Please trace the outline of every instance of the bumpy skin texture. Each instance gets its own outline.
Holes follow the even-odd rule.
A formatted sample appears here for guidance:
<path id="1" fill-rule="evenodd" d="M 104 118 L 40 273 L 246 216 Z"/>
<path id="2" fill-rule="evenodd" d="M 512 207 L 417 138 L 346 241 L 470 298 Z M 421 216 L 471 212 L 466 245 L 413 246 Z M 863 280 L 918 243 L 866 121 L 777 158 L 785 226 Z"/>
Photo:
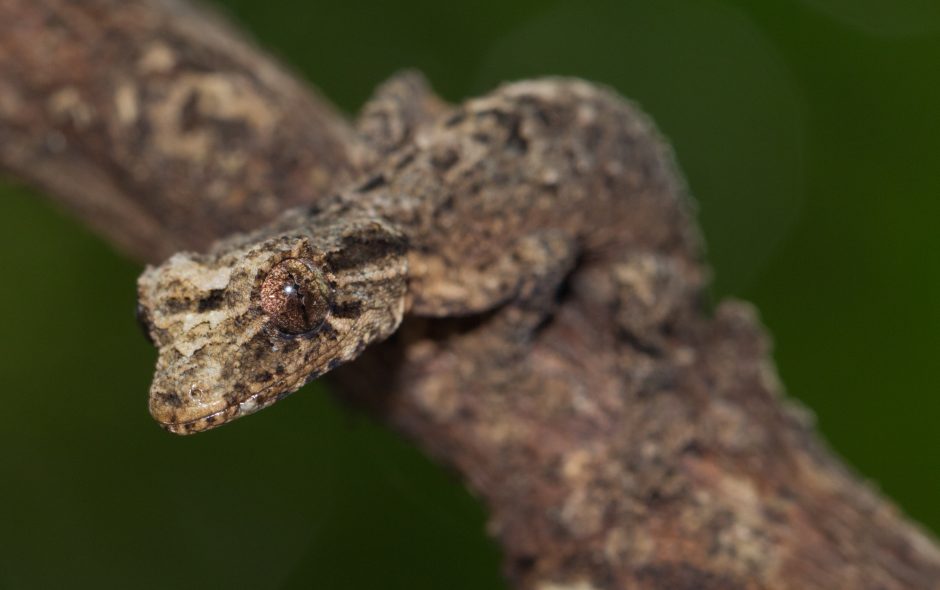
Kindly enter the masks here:
<path id="1" fill-rule="evenodd" d="M 517 83 L 447 113 L 422 128 L 410 111 L 392 108 L 401 124 L 387 127 L 389 136 L 417 133 L 413 141 L 401 148 L 363 184 L 312 207 L 290 212 L 266 228 L 219 244 L 208 255 L 176 255 L 159 267 L 148 269 L 139 281 L 140 314 L 160 352 L 150 403 L 151 413 L 168 430 L 183 433 L 204 430 L 268 405 L 316 377 L 359 355 L 368 345 L 388 337 L 399 326 L 405 311 L 416 316 L 443 317 L 498 312 L 498 328 L 489 329 L 492 350 L 502 350 L 504 340 L 520 347 L 551 313 L 560 285 L 580 258 L 586 268 L 635 258 L 638 243 L 682 264 L 694 237 L 681 232 L 686 223 L 651 223 L 664 209 L 681 220 L 685 205 L 675 186 L 671 156 L 642 114 L 608 92 L 579 81 L 560 79 Z M 277 314 L 265 309 L 262 285 L 275 267 L 288 258 L 301 260 L 323 280 L 326 317 L 305 329 L 279 328 Z M 374 119 L 374 108 L 366 110 L 365 124 Z M 413 102 L 399 99 L 399 104 L 413 108 Z"/>
<path id="2" fill-rule="evenodd" d="M 175 255 L 159 269 L 149 269 L 139 280 L 139 316 L 160 352 L 150 398 L 150 413 L 168 430 L 182 434 L 199 431 L 260 409 L 361 352 L 368 343 L 387 337 L 400 323 L 404 309 L 406 269 L 403 238 L 377 221 L 347 219 L 336 225 L 305 224 L 290 231 L 261 232 L 220 244 L 208 255 Z M 300 311 L 286 309 L 282 297 L 286 289 L 301 293 Z M 290 276 L 280 276 L 279 269 L 292 266 Z"/>
<path id="3" fill-rule="evenodd" d="M 670 153 L 642 114 L 604 89 L 580 81 L 553 79 L 512 84 L 445 113 L 422 97 L 416 79 L 407 77 L 387 85 L 359 123 L 385 155 L 384 162 L 350 190 L 288 214 L 264 230 L 223 243 L 207 256 L 179 255 L 141 277 L 141 302 L 161 352 L 150 405 L 165 427 L 180 433 L 211 427 L 265 405 L 330 369 L 348 396 L 415 438 L 424 449 L 454 466 L 492 509 L 489 528 L 506 550 L 506 572 L 518 587 L 542 590 L 621 588 L 928 588 L 940 577 L 940 556 L 931 543 L 862 485 L 809 435 L 806 414 L 779 402 L 779 386 L 754 314 L 743 304 L 725 303 L 712 319 L 703 310 L 700 246 Z M 296 336 L 275 329 L 280 316 L 265 313 L 259 285 L 267 282 L 287 242 L 292 260 L 301 258 L 327 280 L 352 321 L 340 327 L 329 312 L 320 327 Z M 249 269 L 245 280 L 230 282 L 218 308 L 198 311 L 211 289 L 176 279 L 189 273 L 196 282 Z M 331 259 L 341 259 L 359 287 L 347 290 Z M 202 374 L 217 378 L 214 394 L 192 384 Z M 215 335 L 219 338 L 188 356 L 183 353 Z M 353 228 L 375 222 L 368 239 Z M 232 327 L 212 330 L 217 313 Z M 374 126 L 377 111 L 395 124 Z M 278 378 L 277 363 L 291 368 Z M 162 403 L 168 391 L 177 407 Z M 403 101 L 401 89 L 418 94 Z M 180 298 L 189 306 L 175 313 Z"/>
<path id="4" fill-rule="evenodd" d="M 204 428 L 210 414 L 256 409 L 326 368 L 342 400 L 364 407 L 458 473 L 490 509 L 489 531 L 502 544 L 506 572 L 516 588 L 543 590 L 621 588 L 919 589 L 940 587 L 940 554 L 937 545 L 821 445 L 808 414 L 785 399 L 759 319 L 747 304 L 724 301 L 713 314 L 698 301 L 706 272 L 691 216 L 666 150 L 637 113 L 607 92 L 577 82 L 517 84 L 451 112 L 415 74 L 386 82 L 353 128 L 217 19 L 175 0 L 0 0 L 0 167 L 45 188 L 115 243 L 145 261 L 260 225 L 279 209 L 304 203 L 313 207 L 290 214 L 277 226 L 221 243 L 208 255 L 182 254 L 141 279 L 142 318 L 161 350 L 168 385 L 201 383 L 211 370 L 228 380 L 230 398 L 210 388 L 205 409 L 193 398 L 166 399 L 157 417 L 180 430 Z M 218 336 L 221 328 L 257 344 L 257 360 Z M 225 361 L 211 365 L 202 351 L 213 345 Z M 276 135 L 257 133 L 262 121 L 275 121 Z M 236 110 L 218 99 L 236 88 Z M 518 208 L 517 193 L 543 205 Z M 379 235 L 386 259 L 367 246 Z"/>
<path id="5" fill-rule="evenodd" d="M 359 127 L 385 158 L 355 187 L 288 214 L 267 228 L 219 244 L 207 255 L 177 255 L 140 278 L 140 308 L 160 351 L 150 408 L 165 428 L 182 433 L 202 430 L 265 406 L 330 369 L 349 396 L 412 435 L 426 450 L 455 466 L 492 508 L 490 528 L 506 549 L 507 573 L 520 588 L 927 588 L 940 574 L 940 558 L 933 546 L 876 499 L 807 435 L 805 416 L 779 406 L 777 382 L 752 312 L 741 304 L 725 304 L 713 321 L 702 313 L 700 247 L 669 151 L 642 114 L 603 89 L 578 81 L 554 79 L 513 84 L 447 112 L 413 75 L 388 83 L 365 111 Z M 283 280 L 278 264 L 286 259 L 324 279 L 325 315 L 291 312 L 282 318 L 284 291 L 266 306 L 264 285 Z M 284 333 L 280 327 L 315 326 L 303 334 Z M 293 279 L 286 284 L 291 293 L 305 281 Z"/>

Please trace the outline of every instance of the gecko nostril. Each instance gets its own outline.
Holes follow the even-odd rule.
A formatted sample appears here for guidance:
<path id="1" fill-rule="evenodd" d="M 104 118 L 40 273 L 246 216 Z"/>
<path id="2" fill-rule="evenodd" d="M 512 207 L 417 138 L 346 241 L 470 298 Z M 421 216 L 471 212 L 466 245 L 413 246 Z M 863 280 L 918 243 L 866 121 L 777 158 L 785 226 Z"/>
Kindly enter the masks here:
<path id="1" fill-rule="evenodd" d="M 190 399 L 197 401 L 205 399 L 208 397 L 207 390 L 198 384 L 194 383 L 190 384 L 189 391 L 189 395 Z"/>

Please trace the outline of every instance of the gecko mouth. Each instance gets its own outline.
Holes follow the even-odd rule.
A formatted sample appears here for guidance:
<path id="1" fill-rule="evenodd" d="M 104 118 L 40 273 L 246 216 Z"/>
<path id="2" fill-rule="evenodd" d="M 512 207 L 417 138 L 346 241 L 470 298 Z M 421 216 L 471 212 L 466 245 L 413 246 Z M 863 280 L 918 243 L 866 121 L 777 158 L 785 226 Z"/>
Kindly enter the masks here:
<path id="1" fill-rule="evenodd" d="M 193 434 L 215 428 L 238 418 L 252 414 L 269 406 L 297 391 L 304 385 L 322 376 L 328 370 L 317 370 L 311 371 L 302 369 L 283 375 L 240 401 L 226 401 L 225 406 L 201 415 L 180 419 L 181 410 L 191 415 L 193 411 L 186 412 L 179 394 L 163 394 L 152 391 L 150 398 L 150 412 L 162 429 L 175 434 L 184 435 Z"/>
<path id="2" fill-rule="evenodd" d="M 155 383 L 151 389 L 150 404 L 150 413 L 163 429 L 174 434 L 187 435 L 209 430 L 236 419 L 259 411 L 281 400 L 298 390 L 304 385 L 318 378 L 336 365 L 329 363 L 325 369 L 315 370 L 305 367 L 282 375 L 241 400 L 233 399 L 234 396 L 218 393 L 211 396 L 217 403 L 200 404 L 194 403 L 188 404 L 182 400 L 186 397 L 176 393 L 167 394 L 160 390 L 172 389 L 161 387 Z M 339 346 L 326 352 L 325 356 L 334 357 L 339 349 L 344 349 L 345 337 L 338 342 Z M 197 413 L 201 404 L 205 413 Z"/>
<path id="3" fill-rule="evenodd" d="M 240 417 L 248 415 L 267 407 L 290 394 L 294 390 L 286 390 L 276 394 L 271 393 L 280 389 L 275 387 L 284 384 L 283 380 L 277 383 L 273 383 L 254 393 L 242 401 L 230 403 L 221 409 L 198 417 L 181 420 L 175 420 L 175 413 L 170 420 L 162 419 L 156 415 L 158 412 L 151 403 L 151 413 L 162 428 L 169 432 L 182 435 L 193 434 L 214 428 Z M 158 400 L 159 395 L 153 397 Z"/>

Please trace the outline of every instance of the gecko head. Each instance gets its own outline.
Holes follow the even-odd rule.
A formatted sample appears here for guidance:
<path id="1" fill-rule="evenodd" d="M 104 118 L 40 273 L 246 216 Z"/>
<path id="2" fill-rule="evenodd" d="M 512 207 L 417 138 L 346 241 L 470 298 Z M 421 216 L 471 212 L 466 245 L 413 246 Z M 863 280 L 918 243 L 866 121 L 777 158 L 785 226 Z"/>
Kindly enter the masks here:
<path id="1" fill-rule="evenodd" d="M 386 226 L 372 221 L 328 226 L 271 235 L 264 232 L 219 244 L 208 254 L 178 253 L 158 267 L 148 267 L 138 281 L 138 318 L 159 352 L 154 379 L 150 391 L 150 413 L 165 429 L 182 435 L 209 429 L 272 404 L 316 377 L 355 357 L 370 343 L 388 337 L 400 323 L 404 310 L 406 262 L 403 238 Z"/>

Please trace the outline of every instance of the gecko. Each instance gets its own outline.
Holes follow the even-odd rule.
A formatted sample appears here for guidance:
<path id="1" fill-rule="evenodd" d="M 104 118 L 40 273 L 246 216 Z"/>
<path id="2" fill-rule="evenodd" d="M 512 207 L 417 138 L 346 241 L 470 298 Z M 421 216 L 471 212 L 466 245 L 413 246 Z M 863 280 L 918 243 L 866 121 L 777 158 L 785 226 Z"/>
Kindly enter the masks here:
<path id="1" fill-rule="evenodd" d="M 681 258 L 695 238 L 682 230 L 690 208 L 670 149 L 648 118 L 636 107 L 609 90 L 577 79 L 550 78 L 512 83 L 453 108 L 429 98 L 420 85 L 394 84 L 365 111 L 363 130 L 382 155 L 381 163 L 357 184 L 309 206 L 290 210 L 266 227 L 220 241 L 205 253 L 183 252 L 145 270 L 138 282 L 138 318 L 159 352 L 149 398 L 150 413 L 164 429 L 181 435 L 204 431 L 269 406 L 313 380 L 357 358 L 372 345 L 391 337 L 406 318 L 488 318 L 472 353 L 480 371 L 512 361 L 513 354 L 522 354 L 553 312 L 573 274 L 599 272 L 627 278 L 609 283 L 627 288 L 629 268 L 644 252 L 660 259 Z M 638 315 L 612 312 L 627 331 Z M 614 292 L 601 305 L 615 306 L 625 298 Z M 665 210 L 676 217 L 673 223 L 657 223 Z M 648 300 L 648 309 L 675 307 Z"/>

